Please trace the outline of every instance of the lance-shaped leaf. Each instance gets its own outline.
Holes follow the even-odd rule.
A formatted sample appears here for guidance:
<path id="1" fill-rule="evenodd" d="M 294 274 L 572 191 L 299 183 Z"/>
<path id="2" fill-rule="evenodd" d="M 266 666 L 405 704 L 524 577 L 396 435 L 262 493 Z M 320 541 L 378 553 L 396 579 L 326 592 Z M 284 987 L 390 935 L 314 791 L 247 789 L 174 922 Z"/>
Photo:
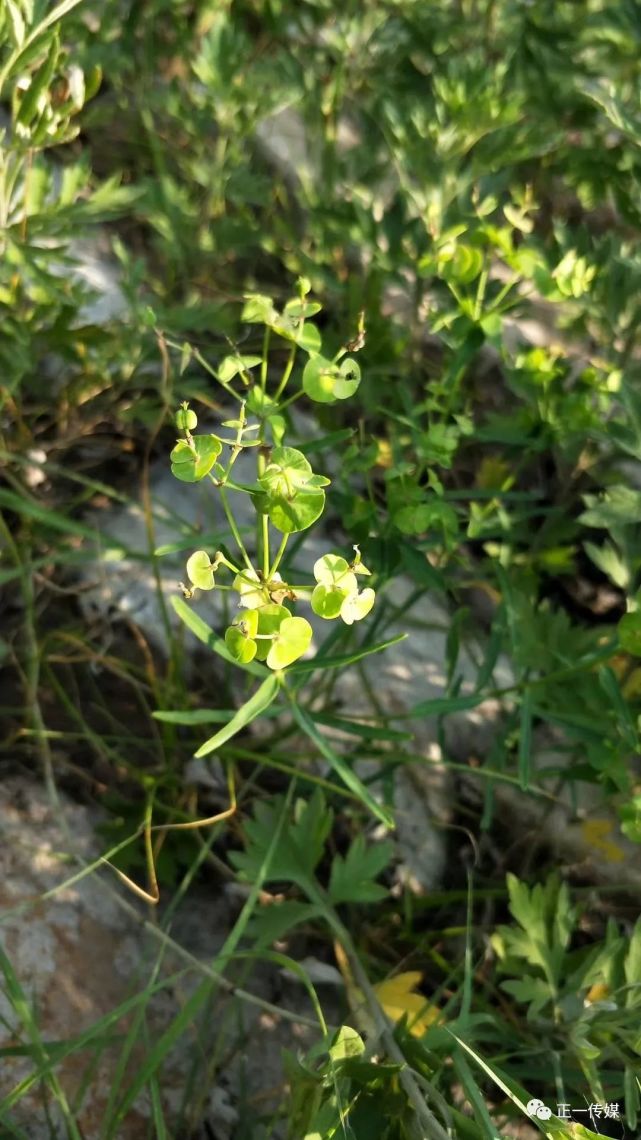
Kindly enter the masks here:
<path id="1" fill-rule="evenodd" d="M 241 707 L 226 725 L 199 748 L 195 754 L 195 758 L 201 758 L 220 748 L 224 743 L 246 727 L 266 710 L 276 697 L 279 691 L 279 681 L 273 674 L 269 674 L 253 695 Z"/>

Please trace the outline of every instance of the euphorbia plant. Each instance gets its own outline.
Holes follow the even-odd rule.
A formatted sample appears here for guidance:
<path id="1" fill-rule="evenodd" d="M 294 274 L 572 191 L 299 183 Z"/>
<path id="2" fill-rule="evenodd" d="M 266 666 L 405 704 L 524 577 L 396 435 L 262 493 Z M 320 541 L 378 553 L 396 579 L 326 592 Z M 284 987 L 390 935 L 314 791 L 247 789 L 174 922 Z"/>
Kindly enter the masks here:
<path id="1" fill-rule="evenodd" d="M 262 355 L 228 354 L 214 370 L 197 350 L 183 349 L 183 361 L 193 355 L 216 379 L 239 408 L 234 417 L 223 422 L 219 432 L 198 433 L 197 413 L 183 402 L 175 419 L 182 434 L 170 454 L 173 475 L 186 484 L 208 479 L 222 506 L 235 549 L 195 550 L 186 562 L 187 585 L 181 584 L 184 596 L 171 599 L 175 610 L 190 630 L 213 650 L 262 682 L 225 725 L 198 749 L 196 757 L 210 755 L 265 712 L 279 694 L 284 695 L 295 721 L 346 787 L 381 820 L 391 826 L 391 816 L 319 730 L 314 710 L 300 704 L 298 694 L 307 673 L 344 667 L 399 640 L 355 649 L 338 657 L 321 646 L 311 663 L 299 661 L 310 647 L 313 626 L 297 609 L 307 605 L 318 618 L 352 625 L 369 614 L 376 596 L 372 587 L 359 587 L 359 580 L 370 575 L 357 545 L 345 556 L 332 551 L 313 559 L 307 584 L 290 580 L 285 558 L 289 539 L 317 523 L 325 508 L 325 489 L 331 480 L 315 471 L 303 452 L 286 444 L 286 406 L 301 395 L 325 404 L 350 397 L 360 383 L 360 369 L 349 352 L 357 351 L 365 340 L 361 321 L 358 338 L 331 356 L 323 348 L 319 330 L 311 320 L 321 306 L 306 299 L 310 284 L 301 278 L 298 295 L 279 312 L 268 296 L 248 295 L 243 311 L 244 322 L 264 325 Z M 226 590 L 236 598 L 236 614 L 221 638 L 189 605 L 196 591 Z M 245 544 L 233 502 L 238 495 L 250 496 L 256 516 L 256 542 Z M 283 371 L 274 378 L 270 368 L 270 347 L 273 336 L 289 345 Z M 246 449 L 256 456 L 255 478 L 246 483 L 237 475 L 236 460 Z M 162 711 L 157 717 L 190 724 L 190 713 Z M 298 353 L 306 357 L 299 385 L 294 367 Z"/>
<path id="2" fill-rule="evenodd" d="M 308 619 L 293 612 L 294 605 L 305 600 L 317 616 L 326 620 L 341 619 L 349 626 L 369 614 L 376 598 L 372 588 L 359 589 L 358 576 L 370 576 L 357 546 L 351 559 L 329 552 L 314 562 L 313 571 L 316 585 L 312 588 L 284 580 L 281 569 L 289 538 L 317 523 L 325 508 L 325 488 L 331 480 L 315 472 L 302 451 L 283 444 L 286 422 L 282 412 L 286 387 L 291 381 L 295 359 L 299 351 L 308 356 L 302 375 L 302 390 L 313 400 L 327 404 L 354 394 L 360 381 L 360 368 L 343 347 L 331 359 L 323 354 L 320 334 L 309 318 L 320 310 L 319 304 L 305 300 L 309 282 L 299 281 L 300 297 L 289 302 L 280 314 L 270 298 L 258 294 L 248 297 L 242 314 L 246 321 L 265 325 L 264 355 L 228 355 L 215 372 L 226 393 L 239 402 L 238 416 L 221 425 L 231 434 L 195 434 L 198 423 L 196 413 L 184 402 L 175 419 L 184 435 L 171 451 L 172 470 L 177 479 L 189 483 L 209 479 L 219 495 L 238 551 L 234 559 L 222 551 L 196 550 L 188 560 L 185 596 L 190 598 L 196 590 L 210 591 L 222 587 L 237 594 L 238 614 L 224 634 L 225 645 L 232 658 L 245 666 L 255 659 L 273 670 L 282 670 L 300 658 L 309 648 L 313 631 Z M 249 494 L 257 514 L 256 554 L 249 553 L 236 522 L 230 495 Z M 283 374 L 270 384 L 268 352 L 272 334 L 291 344 Z M 246 448 L 256 453 L 256 480 L 250 484 L 234 481 L 234 463 Z M 244 388 L 236 393 L 232 382 L 238 379 Z"/>

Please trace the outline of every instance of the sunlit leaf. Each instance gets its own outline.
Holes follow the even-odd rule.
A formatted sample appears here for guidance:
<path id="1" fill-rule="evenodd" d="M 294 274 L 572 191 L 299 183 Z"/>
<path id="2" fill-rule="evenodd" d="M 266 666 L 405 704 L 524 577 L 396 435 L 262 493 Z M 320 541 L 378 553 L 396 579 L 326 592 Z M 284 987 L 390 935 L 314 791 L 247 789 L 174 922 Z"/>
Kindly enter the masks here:
<path id="1" fill-rule="evenodd" d="M 267 664 L 269 668 L 276 670 L 285 668 L 303 655 L 309 647 L 312 637 L 312 628 L 308 621 L 301 617 L 290 617 L 284 619 L 280 624 L 277 635 L 272 644 L 267 657 Z"/>
<path id="2" fill-rule="evenodd" d="M 357 579 L 347 562 L 343 557 L 331 554 L 327 554 L 316 561 L 313 570 L 315 579 L 318 583 L 328 587 L 338 587 L 349 594 L 357 591 L 358 587 Z"/>
<path id="3" fill-rule="evenodd" d="M 247 568 L 237 575 L 233 582 L 233 588 L 239 592 L 240 596 L 239 603 L 242 608 L 255 609 L 265 605 L 267 598 L 265 590 L 256 571 L 251 568 Z"/>
<path id="4" fill-rule="evenodd" d="M 339 364 L 329 360 L 320 355 L 311 355 L 303 371 L 303 389 L 310 399 L 320 403 L 333 403 L 337 400 L 347 399 L 355 393 L 360 383 L 361 375 L 359 364 L 352 358 L 345 358 Z"/>
<path id="5" fill-rule="evenodd" d="M 327 620 L 332 620 L 336 618 L 340 615 L 342 606 L 348 595 L 345 591 L 339 588 L 318 584 L 312 592 L 311 601 L 311 607 L 313 611 L 317 616 Z"/>
<path id="6" fill-rule="evenodd" d="M 283 621 L 291 616 L 289 610 L 284 606 L 274 603 L 269 603 L 256 611 L 258 623 L 257 627 L 258 643 L 257 656 L 258 660 L 265 661 L 269 654 L 274 638 L 277 634 Z"/>
<path id="7" fill-rule="evenodd" d="M 351 625 L 356 621 L 362 620 L 371 610 L 375 601 L 375 591 L 369 587 L 358 593 L 349 595 L 342 603 L 340 611 L 340 615 L 342 619 L 346 624 Z"/>
<path id="8" fill-rule="evenodd" d="M 247 664 L 257 655 L 258 643 L 254 640 L 258 626 L 258 614 L 256 610 L 250 610 L 225 631 L 225 644 L 234 658 L 242 664 Z"/>
<path id="9" fill-rule="evenodd" d="M 268 675 L 253 695 L 241 707 L 226 725 L 200 747 L 195 754 L 196 758 L 204 757 L 219 748 L 230 739 L 245 728 L 265 711 L 274 700 L 279 692 L 279 681 L 273 673 Z"/>
<path id="10" fill-rule="evenodd" d="M 214 575 L 210 558 L 206 551 L 202 550 L 198 550 L 193 553 L 188 560 L 186 565 L 186 569 L 188 577 L 193 586 L 205 591 L 213 589 L 215 585 Z"/>
<path id="11" fill-rule="evenodd" d="M 308 528 L 322 513 L 326 497 L 322 488 L 330 482 L 325 477 L 314 474 L 309 463 L 301 452 L 288 447 L 274 449 L 269 463 L 259 482 L 265 494 L 254 497 L 256 506 L 261 513 L 266 513 L 274 526 L 283 533 L 293 533 Z"/>
<path id="12" fill-rule="evenodd" d="M 180 440 L 173 449 L 170 455 L 172 473 L 179 480 L 192 483 L 202 479 L 212 468 L 222 449 L 220 441 L 213 435 L 193 436 L 190 441 Z"/>

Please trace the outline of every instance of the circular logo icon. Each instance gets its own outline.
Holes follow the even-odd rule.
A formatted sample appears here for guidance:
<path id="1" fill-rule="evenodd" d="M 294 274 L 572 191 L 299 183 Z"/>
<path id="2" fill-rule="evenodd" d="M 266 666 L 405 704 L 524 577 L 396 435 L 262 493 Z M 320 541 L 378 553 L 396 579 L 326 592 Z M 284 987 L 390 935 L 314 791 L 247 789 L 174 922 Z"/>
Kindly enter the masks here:
<path id="1" fill-rule="evenodd" d="M 548 1120 L 552 1115 L 552 1111 L 550 1107 L 543 1105 L 538 1109 L 536 1114 L 537 1118 L 543 1120 Z"/>
<path id="2" fill-rule="evenodd" d="M 539 1109 L 544 1109 L 545 1107 L 542 1101 L 536 1098 L 531 1098 L 528 1102 L 526 1107 L 528 1115 L 532 1117 L 539 1117 Z"/>

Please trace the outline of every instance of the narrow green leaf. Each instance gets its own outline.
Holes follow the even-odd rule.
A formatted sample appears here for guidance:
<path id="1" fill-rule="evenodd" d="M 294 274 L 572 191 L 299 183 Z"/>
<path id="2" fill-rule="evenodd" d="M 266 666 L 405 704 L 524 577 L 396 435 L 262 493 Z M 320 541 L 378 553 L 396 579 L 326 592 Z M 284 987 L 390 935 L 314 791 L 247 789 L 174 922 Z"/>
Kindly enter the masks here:
<path id="1" fill-rule="evenodd" d="M 406 639 L 408 635 L 404 633 L 371 647 L 362 647 L 350 653 L 340 655 L 323 657 L 322 652 L 310 661 L 299 662 L 289 668 L 288 675 L 313 672 L 318 669 L 330 669 L 346 667 L 373 654 L 380 652 Z M 476 699 L 478 704 L 480 699 Z"/>
<path id="2" fill-rule="evenodd" d="M 252 696 L 241 707 L 224 727 L 197 750 L 195 757 L 200 758 L 207 755 L 221 747 L 225 742 L 241 731 L 264 712 L 274 700 L 280 690 L 280 683 L 276 676 L 272 674 L 267 677 Z"/>
<path id="3" fill-rule="evenodd" d="M 631 935 L 629 945 L 624 963 L 624 973 L 627 986 L 625 998 L 625 1003 L 627 1008 L 637 1007 L 641 1005 L 641 917 L 636 922 Z"/>
<path id="4" fill-rule="evenodd" d="M 638 1122 L 639 1110 L 641 1106 L 641 1083 L 637 1074 L 630 1065 L 626 1065 L 624 1073 L 624 1088 L 625 1120 L 631 1130 L 635 1130 Z"/>
<path id="5" fill-rule="evenodd" d="M 394 828 L 394 821 L 390 812 L 375 801 L 369 791 L 356 774 L 334 750 L 319 732 L 312 717 L 292 698 L 292 710 L 294 717 L 304 732 L 316 746 L 345 784 L 375 816 L 389 828 Z"/>
<path id="6" fill-rule="evenodd" d="M 560 1140 L 568 1136 L 566 1124 L 553 1118 L 545 1121 L 529 1117 L 526 1106 L 530 1096 L 520 1085 L 496 1066 L 492 1067 L 461 1038 L 450 1029 L 446 1030 L 457 1043 L 476 1063 L 520 1110 L 528 1121 L 539 1129 L 550 1140 Z M 501 1140 L 501 1135 L 497 1129 L 495 1133 L 496 1140 Z M 592 1136 L 587 1130 L 580 1135 Z"/>
<path id="7" fill-rule="evenodd" d="M 392 741 L 410 741 L 414 738 L 412 733 L 386 728 L 378 723 L 371 724 L 319 712 L 314 714 L 316 723 L 365 739 Z"/>
<path id="8" fill-rule="evenodd" d="M 637 748 L 637 732 L 628 702 L 623 697 L 619 683 L 612 669 L 606 666 L 601 666 L 598 671 L 599 679 L 601 686 L 608 697 L 615 713 L 620 733 L 624 738 L 627 746 L 634 753 Z"/>
<path id="9" fill-rule="evenodd" d="M 89 527 L 47 506 L 42 505 L 27 497 L 6 489 L 0 489 L 0 505 L 51 529 L 64 533 L 72 534 L 95 541 L 96 535 L 95 529 Z"/>
<path id="10" fill-rule="evenodd" d="M 518 759 L 518 769 L 520 786 L 524 791 L 529 787 L 531 746 L 532 742 L 532 725 L 533 701 L 531 689 L 526 689 L 522 695 L 520 714 L 520 725 Z"/>
<path id="11" fill-rule="evenodd" d="M 487 698 L 484 694 L 475 693 L 469 695 L 438 698 L 429 699 L 416 705 L 403 716 L 408 718 L 434 716 L 441 715 L 476 708 Z"/>
<path id="12" fill-rule="evenodd" d="M 150 1075 L 149 1084 L 150 1099 L 152 1108 L 152 1114 L 154 1129 L 154 1135 L 157 1140 L 169 1140 L 169 1134 L 166 1126 L 162 1104 L 160 1088 L 158 1077 L 158 1070 Z"/>
<path id="13" fill-rule="evenodd" d="M 475 1080 L 466 1059 L 461 1052 L 454 1050 L 452 1057 L 453 1066 L 465 1090 L 468 1099 L 473 1109 L 476 1122 L 479 1126 L 482 1134 L 487 1140 L 500 1140 L 500 1133 L 493 1123 L 487 1109 L 484 1095 Z"/>
<path id="14" fill-rule="evenodd" d="M 230 719 L 234 714 L 233 710 L 223 710 L 199 709 L 195 710 L 156 710 L 152 712 L 153 718 L 162 722 L 187 726 L 214 723 L 223 723 Z"/>

